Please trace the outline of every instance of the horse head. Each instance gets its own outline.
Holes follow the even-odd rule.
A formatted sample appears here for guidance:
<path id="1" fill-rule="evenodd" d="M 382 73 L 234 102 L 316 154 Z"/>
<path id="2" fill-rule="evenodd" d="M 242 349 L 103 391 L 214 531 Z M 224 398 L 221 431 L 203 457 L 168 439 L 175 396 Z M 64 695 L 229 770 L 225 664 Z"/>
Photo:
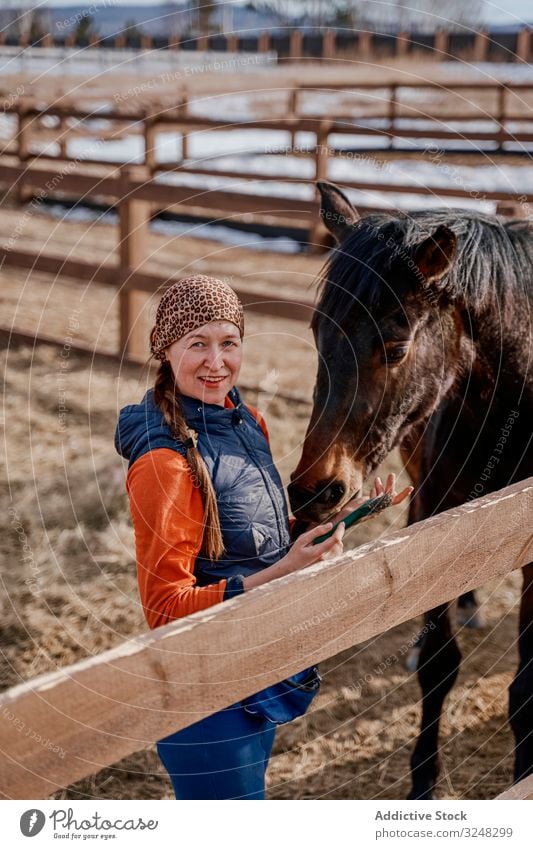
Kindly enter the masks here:
<path id="1" fill-rule="evenodd" d="M 456 258 L 457 240 L 452 228 L 443 224 L 430 225 L 423 218 L 414 226 L 414 218 L 373 215 L 361 219 L 342 191 L 330 184 L 320 182 L 321 216 L 338 244 L 322 271 L 319 300 L 311 323 L 318 355 L 318 367 L 311 416 L 298 466 L 290 477 L 289 494 L 294 515 L 303 521 L 320 521 L 360 492 L 364 481 L 412 427 L 427 418 L 450 387 L 456 373 L 449 353 L 462 346 L 454 302 L 444 284 Z"/>

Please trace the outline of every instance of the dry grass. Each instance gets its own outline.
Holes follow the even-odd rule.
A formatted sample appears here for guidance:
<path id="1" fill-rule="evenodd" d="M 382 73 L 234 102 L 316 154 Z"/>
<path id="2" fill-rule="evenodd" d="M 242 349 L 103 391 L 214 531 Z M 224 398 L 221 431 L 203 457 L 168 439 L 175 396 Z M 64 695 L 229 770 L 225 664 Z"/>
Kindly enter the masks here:
<path id="1" fill-rule="evenodd" d="M 133 539 L 125 493 L 123 463 L 113 450 L 113 435 L 118 408 L 143 396 L 148 376 L 134 369 L 92 368 L 89 360 L 70 353 L 65 370 L 59 350 L 43 347 L 4 350 L 6 449 L 5 509 L 2 513 L 2 592 L 0 640 L 4 655 L 1 682 L 3 688 L 104 650 L 146 628 L 137 596 Z M 410 622 L 323 663 L 324 686 L 309 715 L 279 730 L 268 777 L 270 798 L 402 798 L 408 789 L 408 761 L 419 713 L 417 683 L 402 665 L 406 647 L 416 634 L 417 622 Z M 517 574 L 483 591 L 489 627 L 483 632 L 462 631 L 459 638 L 465 659 L 459 682 L 446 705 L 442 731 L 442 777 L 437 794 L 442 798 L 490 798 L 510 784 L 512 743 L 505 717 L 508 685 L 515 663 Z M 276 388 L 309 395 L 316 363 L 309 332 L 303 325 L 257 318 L 250 319 L 244 381 L 264 385 L 260 395 L 247 395 L 266 411 L 274 452 L 285 479 L 297 460 L 310 408 L 276 398 Z M 79 309 L 79 338 L 114 348 L 117 333 L 113 293 L 94 286 L 80 297 L 80 287 L 3 271 L 4 321 L 16 315 L 17 325 L 67 337 L 70 317 Z M 136 754 L 57 794 L 58 798 L 171 798 L 170 785 L 153 748 Z M 398 513 L 390 512 L 353 533 L 352 545 L 404 521 Z M 233 249 L 237 276 L 254 267 L 260 255 Z M 296 268 L 291 257 L 267 257 L 264 267 L 275 267 L 279 279 Z M 181 239 L 180 257 L 193 256 L 191 240 Z M 305 277 L 318 267 L 319 260 L 306 258 Z M 386 466 L 399 471 L 399 458 L 393 455 Z M 57 409 L 62 399 L 68 411 L 63 422 Z M 207 251 L 202 261 L 213 270 L 214 260 Z M 104 232 L 96 239 L 105 251 Z"/>

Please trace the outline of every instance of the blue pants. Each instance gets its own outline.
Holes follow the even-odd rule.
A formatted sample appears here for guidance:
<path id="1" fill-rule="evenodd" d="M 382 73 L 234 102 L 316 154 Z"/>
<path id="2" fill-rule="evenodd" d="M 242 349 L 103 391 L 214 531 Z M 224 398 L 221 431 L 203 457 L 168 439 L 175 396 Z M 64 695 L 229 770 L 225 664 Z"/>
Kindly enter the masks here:
<path id="1" fill-rule="evenodd" d="M 265 798 L 265 775 L 274 740 L 276 725 L 267 719 L 247 713 L 241 704 L 237 703 L 161 740 L 157 744 L 158 754 L 171 779 L 176 799 L 185 800 L 242 799 L 260 800 Z"/>

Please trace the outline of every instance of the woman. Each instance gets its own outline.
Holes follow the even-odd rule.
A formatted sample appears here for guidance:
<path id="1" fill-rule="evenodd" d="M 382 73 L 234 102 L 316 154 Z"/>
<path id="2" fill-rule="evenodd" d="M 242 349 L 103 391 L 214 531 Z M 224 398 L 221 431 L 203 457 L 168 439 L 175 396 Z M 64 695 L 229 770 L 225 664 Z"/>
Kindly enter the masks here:
<path id="1" fill-rule="evenodd" d="M 153 628 L 208 607 L 316 562 L 342 553 L 343 524 L 326 541 L 313 546 L 313 538 L 331 529 L 331 522 L 312 528 L 291 544 L 289 520 L 283 486 L 272 460 L 265 423 L 259 413 L 242 402 L 236 385 L 241 365 L 244 325 L 243 306 L 230 286 L 219 280 L 201 275 L 178 280 L 162 297 L 150 338 L 152 355 L 161 362 L 154 386 L 139 404 L 122 409 L 116 433 L 116 449 L 129 460 L 127 488 L 135 534 L 139 590 L 147 623 Z M 170 776 L 177 799 L 264 799 L 265 774 L 273 743 L 276 723 L 298 714 L 298 709 L 273 687 L 233 705 L 161 740 L 156 748 Z M 304 670 L 300 694 L 317 692 L 319 680 L 314 669 Z M 393 500 L 398 503 L 409 493 L 407 489 Z M 373 493 L 384 491 L 379 479 Z M 353 502 L 345 508 L 346 514 L 360 502 Z M 395 486 L 391 475 L 386 486 Z"/>

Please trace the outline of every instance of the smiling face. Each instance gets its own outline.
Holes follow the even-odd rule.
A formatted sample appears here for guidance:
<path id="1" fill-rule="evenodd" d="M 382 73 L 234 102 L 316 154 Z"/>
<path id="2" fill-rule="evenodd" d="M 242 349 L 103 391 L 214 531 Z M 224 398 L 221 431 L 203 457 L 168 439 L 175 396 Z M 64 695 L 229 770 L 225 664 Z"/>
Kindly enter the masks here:
<path id="1" fill-rule="evenodd" d="M 216 321 L 207 324 L 187 334 L 166 348 L 165 353 L 171 365 L 179 392 L 184 395 L 200 400 L 205 403 L 223 406 L 226 395 L 236 383 L 239 375 L 242 358 L 242 342 L 239 330 L 236 325 L 228 321 Z"/>

